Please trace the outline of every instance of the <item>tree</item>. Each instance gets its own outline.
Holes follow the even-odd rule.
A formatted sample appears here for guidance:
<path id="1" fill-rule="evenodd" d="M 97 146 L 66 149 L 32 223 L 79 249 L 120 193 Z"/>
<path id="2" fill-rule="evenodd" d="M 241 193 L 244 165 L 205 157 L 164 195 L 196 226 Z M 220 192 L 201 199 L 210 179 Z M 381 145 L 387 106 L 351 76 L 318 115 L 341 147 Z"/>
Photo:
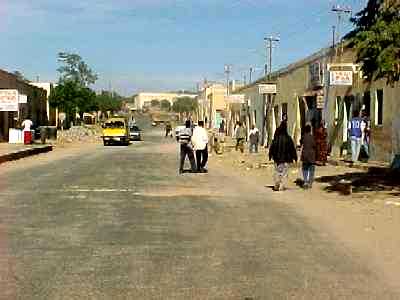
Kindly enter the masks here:
<path id="1" fill-rule="evenodd" d="M 96 102 L 98 106 L 98 109 L 104 113 L 108 111 L 112 111 L 113 112 L 117 111 L 121 109 L 122 103 L 123 98 L 117 94 L 115 93 L 111 93 L 107 91 L 102 91 L 96 98 Z"/>
<path id="2" fill-rule="evenodd" d="M 83 113 L 90 112 L 98 110 L 98 105 L 96 99 L 96 94 L 89 88 L 80 86 L 77 82 L 71 81 L 67 81 L 56 86 L 51 92 L 49 98 L 50 105 L 53 107 L 58 107 L 62 111 L 67 113 L 71 119 L 75 119 L 76 112 L 77 114 L 78 112 L 82 120 L 83 118 Z"/>
<path id="3" fill-rule="evenodd" d="M 93 84 L 97 81 L 98 77 L 86 63 L 82 59 L 78 54 L 71 53 L 65 52 L 60 52 L 58 55 L 58 61 L 63 64 L 62 66 L 57 69 L 60 74 L 60 83 L 67 81 L 72 81 L 77 83 L 81 86 L 87 87 L 91 84 Z"/>
<path id="4" fill-rule="evenodd" d="M 386 79 L 387 84 L 392 85 L 400 80 L 400 5 L 399 1 L 369 0 L 367 6 L 355 16 L 352 20 L 356 27 L 347 37 L 350 39 L 349 47 L 354 48 L 357 54 L 357 63 L 361 63 L 361 70 L 367 81 L 369 82 L 380 79 Z"/>
<path id="5" fill-rule="evenodd" d="M 179 98 L 173 103 L 172 110 L 180 114 L 184 113 L 187 115 L 196 111 L 197 111 L 198 107 L 198 104 L 197 99 L 195 99 L 188 97 L 183 97 Z"/>
<path id="6" fill-rule="evenodd" d="M 154 100 L 151 100 L 151 106 L 152 108 L 156 108 L 160 107 L 160 101 L 156 99 L 152 99 Z"/>
<path id="7" fill-rule="evenodd" d="M 161 101 L 160 105 L 162 110 L 166 111 L 170 111 L 171 109 L 171 103 L 167 100 L 165 99 Z"/>

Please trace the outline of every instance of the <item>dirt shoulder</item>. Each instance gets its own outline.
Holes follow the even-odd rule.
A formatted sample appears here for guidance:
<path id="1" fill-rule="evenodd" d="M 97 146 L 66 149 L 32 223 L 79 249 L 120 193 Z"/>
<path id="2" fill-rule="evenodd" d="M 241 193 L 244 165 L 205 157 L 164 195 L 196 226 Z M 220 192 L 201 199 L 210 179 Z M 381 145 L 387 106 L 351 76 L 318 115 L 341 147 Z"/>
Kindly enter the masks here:
<path id="1" fill-rule="evenodd" d="M 273 163 L 266 160 L 267 156 L 263 148 L 263 153 L 252 155 L 238 153 L 234 151 L 226 153 L 220 156 L 215 154 L 210 157 L 210 173 L 214 169 L 229 173 L 255 189 L 265 191 L 266 199 L 286 203 L 317 226 L 323 231 L 327 231 L 331 233 L 350 250 L 367 259 L 379 270 L 389 283 L 400 290 L 398 279 L 400 275 L 400 257 L 397 252 L 400 247 L 400 236 L 397 231 L 400 226 L 400 209 L 399 186 L 395 186 L 376 188 L 369 188 L 374 184 L 373 179 L 371 183 L 365 182 L 367 186 L 359 188 L 350 195 L 346 196 L 332 188 L 332 182 L 336 182 L 346 178 L 362 177 L 365 172 L 355 169 L 339 166 L 333 166 L 317 167 L 316 174 L 316 181 L 312 190 L 303 190 L 295 184 L 296 179 L 301 178 L 299 166 L 290 169 L 288 190 L 284 192 L 273 192 L 271 188 L 273 184 Z"/>

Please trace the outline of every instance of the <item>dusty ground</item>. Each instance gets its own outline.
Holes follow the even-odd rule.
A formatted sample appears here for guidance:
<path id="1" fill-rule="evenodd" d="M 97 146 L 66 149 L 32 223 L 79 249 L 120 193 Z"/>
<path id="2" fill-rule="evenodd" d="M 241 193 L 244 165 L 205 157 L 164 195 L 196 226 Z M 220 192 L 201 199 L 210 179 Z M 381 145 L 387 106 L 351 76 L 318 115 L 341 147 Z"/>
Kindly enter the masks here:
<path id="1" fill-rule="evenodd" d="M 360 256 L 366 257 L 379 268 L 393 285 L 399 286 L 400 266 L 400 257 L 398 253 L 400 246 L 400 235 L 397 234 L 400 227 L 400 184 L 392 184 L 387 185 L 378 183 L 372 178 L 354 187 L 351 195 L 346 196 L 332 188 L 332 183 L 342 179 L 364 178 L 367 172 L 358 169 L 341 166 L 334 166 L 328 165 L 323 167 L 317 167 L 316 174 L 316 181 L 312 190 L 304 191 L 295 184 L 296 179 L 301 178 L 300 166 L 293 166 L 290 173 L 289 190 L 272 194 L 276 201 L 289 204 L 306 217 L 320 224 L 326 230 L 332 233 L 350 249 L 355 249 Z M 267 195 L 273 184 L 273 164 L 267 160 L 266 150 L 262 149 L 259 154 L 242 154 L 232 151 L 220 156 L 214 154 L 211 160 L 212 168 L 224 169 L 245 181 L 250 185 L 254 185 L 256 189 L 264 188 Z"/>

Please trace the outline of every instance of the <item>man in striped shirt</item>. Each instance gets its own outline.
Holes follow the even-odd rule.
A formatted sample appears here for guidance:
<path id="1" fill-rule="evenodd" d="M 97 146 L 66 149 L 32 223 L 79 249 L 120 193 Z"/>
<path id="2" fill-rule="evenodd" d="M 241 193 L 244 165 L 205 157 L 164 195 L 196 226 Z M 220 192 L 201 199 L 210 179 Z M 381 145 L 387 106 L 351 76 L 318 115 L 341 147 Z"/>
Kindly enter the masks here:
<path id="1" fill-rule="evenodd" d="M 183 168 L 186 157 L 187 156 L 188 156 L 191 166 L 191 171 L 195 173 L 196 167 L 192 145 L 191 143 L 192 133 L 191 124 L 190 120 L 187 120 L 185 124 L 185 128 L 181 129 L 179 133 L 180 153 L 180 162 L 179 173 L 182 174 L 184 170 Z"/>

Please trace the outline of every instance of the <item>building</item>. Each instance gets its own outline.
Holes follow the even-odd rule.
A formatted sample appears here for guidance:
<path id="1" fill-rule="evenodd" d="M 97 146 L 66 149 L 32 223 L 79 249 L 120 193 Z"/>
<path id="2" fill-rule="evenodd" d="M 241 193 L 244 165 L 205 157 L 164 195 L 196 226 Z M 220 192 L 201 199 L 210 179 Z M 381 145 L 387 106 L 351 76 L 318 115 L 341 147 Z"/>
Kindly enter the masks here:
<path id="1" fill-rule="evenodd" d="M 203 120 L 208 128 L 218 128 L 222 120 L 226 118 L 227 102 L 226 104 L 225 97 L 227 92 L 226 88 L 223 84 L 215 83 L 205 83 L 202 89 L 200 90 L 198 99 L 199 103 L 199 120 Z"/>
<path id="2" fill-rule="evenodd" d="M 10 101 L 0 98 L 0 141 L 4 142 L 8 141 L 9 129 L 18 127 L 25 118 L 30 118 L 33 122 L 35 126 L 47 125 L 46 103 L 47 95 L 44 89 L 33 86 L 27 82 L 20 80 L 14 75 L 1 69 L 0 71 L 0 90 L 13 90 L 17 91 L 16 98 L 11 100 L 15 103 L 16 108 L 11 110 L 4 107 L 2 101 Z"/>
<path id="3" fill-rule="evenodd" d="M 268 78 L 262 78 L 251 84 L 239 89 L 236 93 L 244 94 L 246 100 L 240 111 L 240 118 L 248 124 L 256 124 L 261 131 L 265 142 L 270 142 L 276 129 L 285 115 L 288 121 L 288 131 L 299 145 L 304 127 L 308 122 L 315 127 L 322 122 L 326 126 L 328 133 L 328 141 L 334 156 L 340 156 L 347 141 L 348 122 L 354 112 L 363 110 L 371 121 L 370 159 L 390 162 L 394 153 L 400 153 L 399 145 L 400 141 L 396 141 L 396 133 L 393 129 L 400 112 L 400 107 L 397 102 L 400 95 L 400 88 L 399 84 L 392 87 L 387 85 L 384 80 L 375 81 L 370 83 L 365 82 L 357 64 L 355 64 L 356 56 L 353 50 L 344 48 L 344 52 L 338 55 L 336 49 L 326 48 L 308 57 L 275 72 Z M 264 93 L 261 88 L 266 85 L 274 86 L 277 90 Z"/>
<path id="4" fill-rule="evenodd" d="M 56 87 L 56 84 L 51 83 L 47 82 L 32 82 L 31 85 L 41 88 L 45 90 L 47 95 L 46 106 L 46 112 L 48 123 L 49 125 L 56 126 L 58 125 L 57 110 L 57 109 L 51 107 L 49 101 L 49 97 L 51 93 L 52 89 Z"/>
<path id="5" fill-rule="evenodd" d="M 170 101 L 171 105 L 177 100 L 175 99 L 186 97 L 193 98 L 193 99 L 197 97 L 197 95 L 195 94 L 181 93 L 162 93 L 142 92 L 144 93 L 139 93 L 133 96 L 133 100 L 137 110 L 141 110 L 146 107 L 150 107 L 151 105 L 151 101 L 154 100 L 160 101 L 165 100 Z"/>

